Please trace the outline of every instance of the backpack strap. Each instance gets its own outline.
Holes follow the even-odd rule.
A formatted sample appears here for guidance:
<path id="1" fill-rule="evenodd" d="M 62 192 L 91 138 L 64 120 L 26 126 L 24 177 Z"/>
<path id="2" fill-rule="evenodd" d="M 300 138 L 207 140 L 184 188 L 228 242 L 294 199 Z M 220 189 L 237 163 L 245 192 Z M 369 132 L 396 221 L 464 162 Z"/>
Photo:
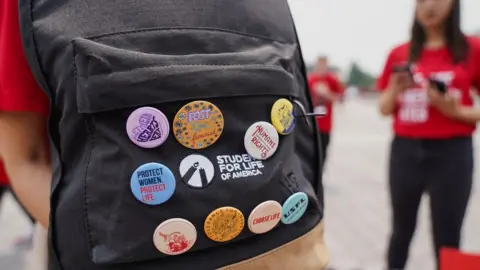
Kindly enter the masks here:
<path id="1" fill-rule="evenodd" d="M 48 134 L 50 141 L 52 168 L 62 168 L 57 164 L 53 164 L 60 162 L 58 152 L 58 148 L 54 142 L 58 142 L 59 135 L 56 131 L 57 121 L 54 119 L 57 119 L 54 107 L 54 93 L 49 86 L 40 64 L 37 53 L 35 42 L 32 18 L 32 0 L 19 0 L 18 3 L 20 32 L 25 55 L 26 58 L 32 73 L 36 81 L 41 88 L 47 95 L 50 101 L 50 114 L 48 124 Z M 54 225 L 53 220 L 54 211 L 51 211 L 49 221 L 50 225 L 48 229 L 48 265 L 49 263 L 48 269 L 62 270 L 53 245 L 52 233 Z M 53 172 L 50 202 L 52 206 L 54 198 L 53 193 L 57 186 L 59 177 L 54 177 L 61 172 Z"/>

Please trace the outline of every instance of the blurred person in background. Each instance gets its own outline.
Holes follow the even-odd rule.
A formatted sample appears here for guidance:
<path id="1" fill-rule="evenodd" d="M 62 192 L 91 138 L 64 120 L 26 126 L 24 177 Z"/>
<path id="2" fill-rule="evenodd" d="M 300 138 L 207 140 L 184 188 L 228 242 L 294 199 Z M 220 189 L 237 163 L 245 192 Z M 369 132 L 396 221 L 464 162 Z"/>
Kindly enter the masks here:
<path id="1" fill-rule="evenodd" d="M 37 225 L 35 234 L 32 265 L 29 269 L 47 269 L 47 259 L 46 228 L 48 228 L 51 169 L 47 147 L 47 120 L 49 109 L 49 103 L 47 97 L 37 85 L 30 70 L 25 57 L 21 40 L 18 12 L 18 4 L 16 0 L 0 1 L 0 158 L 4 161 L 5 169 L 13 189 L 21 202 L 30 213 L 41 225 Z"/>
<path id="2" fill-rule="evenodd" d="M 320 133 L 321 139 L 323 167 L 324 166 L 330 141 L 330 135 L 332 130 L 333 112 L 333 104 L 337 102 L 341 102 L 343 97 L 344 89 L 342 84 L 334 73 L 330 72 L 328 60 L 329 59 L 325 56 L 318 57 L 314 71 L 309 76 L 308 83 L 312 98 L 313 104 L 315 108 L 315 113 L 323 113 L 326 115 L 317 117 L 317 123 Z"/>
<path id="3" fill-rule="evenodd" d="M 433 242 L 438 262 L 439 251 L 441 247 L 460 248 L 460 243 L 462 226 L 471 191 L 474 162 L 472 136 L 475 129 L 474 121 L 467 117 L 473 103 L 470 88 L 480 86 L 480 48 L 476 42 L 462 33 L 460 26 L 460 0 L 416 0 L 415 17 L 410 41 L 395 48 L 389 54 L 382 74 L 378 81 L 377 88 L 382 91 L 379 102 L 379 108 L 382 115 L 393 117 L 394 136 L 391 147 L 389 170 L 389 185 L 393 217 L 392 223 L 393 227 L 388 250 L 388 269 L 405 269 L 410 243 L 416 227 L 417 213 L 423 192 L 427 192 L 429 196 L 433 231 Z M 432 79 L 444 85 L 446 93 L 442 95 L 441 88 Z"/>

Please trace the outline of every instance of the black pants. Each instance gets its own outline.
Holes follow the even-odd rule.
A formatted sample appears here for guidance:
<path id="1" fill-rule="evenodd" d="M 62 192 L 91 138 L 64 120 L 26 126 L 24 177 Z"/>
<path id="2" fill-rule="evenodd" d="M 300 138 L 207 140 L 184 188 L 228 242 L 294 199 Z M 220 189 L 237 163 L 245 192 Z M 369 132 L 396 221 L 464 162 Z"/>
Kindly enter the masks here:
<path id="1" fill-rule="evenodd" d="M 428 193 L 430 200 L 430 206 L 433 230 L 433 242 L 438 262 L 439 248 L 444 247 L 459 248 L 463 221 L 471 191 L 474 162 L 472 137 L 468 137 L 440 140 L 425 140 L 409 139 L 397 137 L 392 141 L 389 174 L 390 193 L 393 213 L 393 228 L 388 253 L 388 263 L 389 269 L 404 269 L 407 260 L 410 243 L 415 230 L 419 205 L 424 192 Z"/>
<path id="2" fill-rule="evenodd" d="M 322 159 L 322 170 L 323 170 L 327 155 L 328 146 L 330 141 L 330 133 L 320 132 L 321 141 Z"/>

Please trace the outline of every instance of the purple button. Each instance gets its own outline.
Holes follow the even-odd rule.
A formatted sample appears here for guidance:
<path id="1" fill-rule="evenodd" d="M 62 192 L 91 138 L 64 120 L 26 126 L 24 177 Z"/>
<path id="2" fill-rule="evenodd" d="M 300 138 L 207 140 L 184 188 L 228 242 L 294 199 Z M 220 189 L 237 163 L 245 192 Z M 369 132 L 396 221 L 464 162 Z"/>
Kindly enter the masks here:
<path id="1" fill-rule="evenodd" d="M 168 137 L 170 130 L 169 122 L 165 115 L 157 109 L 150 107 L 143 107 L 132 112 L 127 121 L 126 130 L 127 128 L 127 133 L 131 141 L 137 145 L 144 148 L 153 148 L 159 146 L 165 142 Z"/>

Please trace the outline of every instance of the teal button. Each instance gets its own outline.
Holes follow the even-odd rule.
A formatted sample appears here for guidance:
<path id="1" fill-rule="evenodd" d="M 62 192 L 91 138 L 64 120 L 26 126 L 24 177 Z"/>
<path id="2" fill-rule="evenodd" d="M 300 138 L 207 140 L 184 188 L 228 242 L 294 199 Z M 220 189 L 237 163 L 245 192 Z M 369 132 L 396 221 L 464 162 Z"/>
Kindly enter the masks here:
<path id="1" fill-rule="evenodd" d="M 152 205 L 159 205 L 170 199 L 174 192 L 176 187 L 176 183 L 175 178 L 171 170 L 162 164 L 156 163 L 148 163 L 139 167 L 132 175 L 130 184 L 132 192 L 136 199 L 145 204 Z"/>
<path id="2" fill-rule="evenodd" d="M 282 209 L 282 217 L 281 221 L 285 224 L 292 224 L 299 220 L 303 216 L 306 211 L 308 204 L 308 196 L 303 192 L 299 192 L 290 196 L 284 203 Z"/>

